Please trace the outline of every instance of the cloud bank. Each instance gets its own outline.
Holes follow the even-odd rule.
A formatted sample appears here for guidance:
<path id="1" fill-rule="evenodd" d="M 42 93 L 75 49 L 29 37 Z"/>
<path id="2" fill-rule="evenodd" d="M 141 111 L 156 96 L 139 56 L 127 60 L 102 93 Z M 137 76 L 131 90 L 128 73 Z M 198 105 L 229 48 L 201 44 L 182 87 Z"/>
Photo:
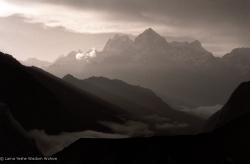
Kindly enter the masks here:
<path id="1" fill-rule="evenodd" d="M 250 0 L 218 0 L 214 1 L 208 0 L 191 0 L 187 1 L 183 0 L 108 0 L 38 0 L 0 0 L 0 16 L 4 17 L 16 14 L 23 16 L 30 23 L 42 23 L 47 27 L 63 27 L 70 31 L 80 33 L 124 33 L 137 34 L 146 28 L 153 27 L 162 34 L 169 36 L 194 37 L 203 42 L 205 47 L 217 54 L 224 54 L 233 48 L 241 46 L 250 46 L 250 32 L 247 27 L 250 27 Z"/>

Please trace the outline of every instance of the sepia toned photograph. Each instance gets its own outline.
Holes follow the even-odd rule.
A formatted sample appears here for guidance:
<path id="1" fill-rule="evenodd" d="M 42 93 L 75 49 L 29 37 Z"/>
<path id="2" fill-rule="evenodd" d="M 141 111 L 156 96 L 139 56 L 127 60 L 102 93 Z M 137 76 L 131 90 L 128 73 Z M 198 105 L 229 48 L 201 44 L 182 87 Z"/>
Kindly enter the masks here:
<path id="1" fill-rule="evenodd" d="M 250 0 L 0 0 L 0 163 L 14 164 L 18 163 L 43 164 L 51 163 L 62 164 L 250 164 Z"/>

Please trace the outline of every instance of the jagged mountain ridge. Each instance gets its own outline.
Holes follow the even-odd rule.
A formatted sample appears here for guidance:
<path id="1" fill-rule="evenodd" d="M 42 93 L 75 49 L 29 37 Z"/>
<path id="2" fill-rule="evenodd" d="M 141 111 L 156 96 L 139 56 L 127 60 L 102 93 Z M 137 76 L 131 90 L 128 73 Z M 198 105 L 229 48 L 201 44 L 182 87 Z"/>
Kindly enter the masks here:
<path id="1" fill-rule="evenodd" d="M 114 64 L 119 59 L 127 59 L 122 62 L 136 62 L 140 63 L 146 61 L 142 58 L 144 58 L 146 54 L 152 60 L 146 62 L 152 62 L 153 58 L 158 61 L 162 61 L 157 58 L 156 59 L 157 55 L 163 55 L 166 57 L 171 57 L 176 58 L 176 56 L 180 56 L 185 57 L 180 53 L 188 49 L 186 57 L 191 57 L 196 54 L 191 54 L 192 51 L 196 51 L 200 53 L 208 58 L 212 58 L 213 54 L 204 49 L 199 41 L 195 41 L 188 43 L 178 43 L 174 42 L 172 43 L 168 43 L 165 38 L 156 33 L 153 29 L 149 28 L 139 35 L 133 40 L 127 35 L 117 34 L 112 38 L 108 40 L 102 51 L 98 52 L 97 56 L 91 61 L 94 63 L 102 63 L 108 62 Z M 60 57 L 55 63 L 56 64 L 60 63 L 60 60 L 67 59 L 73 62 L 76 60 L 75 55 L 79 52 L 73 51 L 64 57 Z M 85 63 L 84 58 L 81 64 Z M 109 61 L 113 59 L 115 61 Z M 167 62 L 165 60 L 161 62 Z M 182 59 L 185 60 L 185 58 Z M 66 65 L 68 64 L 64 63 Z M 171 59 L 174 60 L 176 59 Z"/>
<path id="2" fill-rule="evenodd" d="M 135 86 L 116 79 L 112 80 L 104 77 L 92 77 L 87 79 L 81 80 L 76 78 L 71 75 L 66 75 L 63 79 L 68 82 L 78 87 L 83 90 L 93 94 L 105 100 L 106 101 L 116 105 L 127 112 L 130 113 L 138 119 L 135 120 L 141 120 L 146 123 L 147 123 L 155 128 L 156 134 L 161 135 L 157 132 L 164 130 L 165 134 L 170 133 L 175 133 L 175 130 L 166 128 L 164 129 L 156 128 L 160 125 L 168 124 L 170 125 L 176 126 L 176 129 L 180 129 L 180 131 L 187 132 L 196 132 L 201 125 L 205 121 L 201 119 L 192 115 L 187 114 L 187 113 L 175 110 L 167 104 L 153 92 L 149 89 L 138 86 Z M 186 124 L 186 127 L 177 127 L 181 124 Z"/>
<path id="3" fill-rule="evenodd" d="M 172 103 L 178 105 L 189 104 L 192 106 L 213 106 L 219 104 L 224 104 L 229 97 L 233 90 L 240 82 L 250 79 L 242 73 L 242 69 L 234 66 L 235 59 L 228 61 L 226 56 L 222 58 L 214 57 L 212 53 L 206 50 L 198 40 L 189 43 L 171 42 L 167 42 L 165 38 L 161 36 L 152 29 L 147 29 L 133 40 L 129 36 L 123 35 L 117 35 L 108 41 L 103 51 L 97 52 L 95 57 L 88 59 L 88 63 L 85 59 L 78 61 L 75 57 L 76 53 L 71 53 L 53 64 L 46 70 L 56 75 L 62 77 L 67 74 L 71 74 L 81 79 L 93 76 L 102 76 L 110 78 L 119 79 L 135 85 L 140 85 L 144 87 L 149 88 L 159 95 L 168 103 L 170 98 L 178 101 Z M 247 60 L 245 60 L 243 68 L 247 67 Z M 178 103 L 183 101 L 183 104 Z"/>
<path id="4" fill-rule="evenodd" d="M 215 119 L 215 128 L 207 134 L 188 136 L 180 136 L 148 138 L 117 140 L 80 140 L 64 151 L 54 156 L 61 157 L 59 163 L 68 162 L 73 159 L 75 163 L 86 161 L 94 163 L 100 162 L 105 163 L 127 163 L 131 162 L 164 163 L 205 163 L 209 164 L 214 163 L 249 163 L 249 158 L 248 153 L 250 150 L 249 141 L 249 106 L 250 82 L 241 84 L 232 95 L 228 102 L 220 112 L 218 119 Z M 37 97 L 36 93 L 41 93 L 40 85 L 47 86 L 50 84 L 56 88 L 49 88 L 52 93 L 57 93 L 57 88 L 61 86 L 57 78 L 42 71 L 35 68 L 24 67 L 12 57 L 3 53 L 0 56 L 1 75 L 5 77 L 1 79 L 1 92 L 0 97 L 1 101 L 9 106 L 12 114 L 15 115 L 15 105 L 13 102 L 20 103 L 21 107 L 30 91 L 27 90 L 20 95 L 16 88 L 12 89 L 11 87 L 18 87 L 22 83 L 26 83 L 30 88 L 34 89 L 33 83 L 38 86 L 32 96 Z M 3 116 L 8 122 L 13 120 L 10 116 L 6 107 L 0 105 L 0 116 Z M 17 120 L 20 120 L 22 114 L 27 116 L 27 111 L 32 117 L 33 115 L 23 108 L 18 109 L 22 109 L 20 115 L 16 115 Z M 57 94 L 53 94 L 54 98 L 61 100 L 62 91 Z M 15 93 L 14 100 L 8 100 L 10 93 Z M 47 99 L 47 94 L 43 95 L 43 102 Z M 20 132 L 20 127 L 14 126 L 18 133 Z M 84 93 L 85 103 L 89 100 Z M 45 121 L 41 120 L 43 124 L 49 121 L 47 117 Z M 109 158 L 110 153 L 112 157 L 115 154 L 117 158 Z M 28 103 L 24 102 L 25 107 L 29 107 Z M 57 117 L 56 121 L 60 121 L 60 117 Z M 51 83 L 60 85 L 56 87 Z M 28 77 L 25 81 L 23 76 Z M 67 86 L 64 91 L 68 92 Z M 18 102 L 17 98 L 23 101 Z M 39 119 L 40 115 L 34 119 Z M 11 152 L 15 148 L 10 148 Z M 36 109 L 40 110 L 39 105 Z M 13 125 L 11 122 L 6 124 Z M 69 90 L 74 90 L 73 87 Z M 42 79 L 46 81 L 41 82 Z M 0 119 L 4 122 L 6 120 Z M 35 103 L 39 103 L 37 100 Z M 26 119 L 30 119 L 28 116 Z M 23 122 L 19 122 L 24 125 Z M 54 110 L 58 111 L 56 108 Z"/>
<path id="5" fill-rule="evenodd" d="M 250 48 L 238 48 L 234 49 L 229 53 L 222 57 L 223 62 L 229 66 L 233 67 L 238 70 L 239 70 L 239 74 L 240 73 L 244 76 L 249 76 L 250 70 L 249 64 L 250 62 Z"/>

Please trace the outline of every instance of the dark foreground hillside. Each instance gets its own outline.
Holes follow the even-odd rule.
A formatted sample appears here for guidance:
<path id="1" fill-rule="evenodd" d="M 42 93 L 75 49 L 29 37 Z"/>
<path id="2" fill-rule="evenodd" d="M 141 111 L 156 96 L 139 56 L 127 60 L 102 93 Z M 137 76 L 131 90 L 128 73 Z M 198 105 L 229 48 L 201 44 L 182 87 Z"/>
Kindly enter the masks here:
<path id="1" fill-rule="evenodd" d="M 1 157 L 8 156 L 6 157 L 15 156 L 30 156 L 28 155 L 36 156 L 34 155 L 39 156 L 40 154 L 33 141 L 29 137 L 26 132 L 18 122 L 14 119 L 6 105 L 0 103 L 0 151 Z"/>
<path id="2" fill-rule="evenodd" d="M 104 100 L 119 107 L 124 111 L 133 115 L 136 120 L 140 120 L 145 123 L 149 124 L 149 125 L 157 135 L 182 134 L 192 133 L 197 132 L 205 121 L 205 120 L 190 114 L 180 111 L 174 109 L 166 103 L 157 95 L 153 91 L 149 89 L 138 86 L 132 85 L 117 79 L 112 80 L 104 77 L 93 77 L 86 79 L 82 80 L 78 79 L 71 75 L 67 75 L 62 79 L 84 91 L 92 94 L 103 99 Z M 165 123 L 176 127 L 171 129 L 167 128 L 160 128 L 159 124 L 162 125 Z M 162 120 L 165 119 L 165 121 Z"/>
<path id="3" fill-rule="evenodd" d="M 40 69 L 33 67 L 26 67 L 22 65 L 10 55 L 0 53 L 0 73 L 1 77 L 0 82 L 0 102 L 6 104 L 14 117 L 26 130 L 37 129 L 42 129 L 51 133 L 57 133 L 63 131 L 77 131 L 93 129 L 100 131 L 110 131 L 108 128 L 101 124 L 101 121 L 106 121 L 119 123 L 123 122 L 120 115 L 126 115 L 126 113 L 119 113 L 117 107 L 106 102 L 86 92 L 80 90 L 51 75 Z"/>
<path id="4" fill-rule="evenodd" d="M 247 82 L 238 87 L 222 110 L 212 117 L 207 127 L 210 127 L 210 131 L 206 133 L 192 136 L 181 136 L 142 138 L 111 140 L 104 140 L 82 139 L 72 145 L 57 155 L 62 161 L 60 162 L 71 163 L 105 163 L 110 164 L 117 163 L 121 164 L 134 163 L 156 164 L 160 163 L 169 164 L 184 164 L 188 163 L 197 164 L 246 164 L 250 163 L 249 153 L 250 151 L 250 144 L 249 140 L 250 134 L 250 106 L 249 102 L 250 96 L 250 82 Z"/>
<path id="5" fill-rule="evenodd" d="M 43 129 L 50 133 L 54 133 L 64 131 L 78 131 L 88 129 L 94 129 L 103 132 L 105 131 L 110 132 L 112 131 L 100 123 L 100 121 L 112 121 L 118 123 L 123 123 L 121 116 L 128 115 L 123 110 L 84 91 L 80 91 L 72 86 L 38 69 L 23 66 L 10 56 L 5 54 L 0 54 L 0 72 L 2 77 L 0 81 L 0 150 L 0 155 L 7 156 L 42 156 L 37 146 L 34 141 L 26 132 L 32 129 Z M 68 147 L 53 155 L 59 159 L 52 163 L 69 164 L 80 164 L 85 163 L 92 164 L 126 164 L 130 163 L 135 164 L 184 164 L 188 163 L 195 164 L 249 164 L 250 144 L 249 140 L 250 136 L 250 82 L 245 82 L 238 87 L 233 94 L 222 110 L 221 110 L 211 117 L 204 129 L 203 134 L 192 135 L 152 137 L 147 138 L 107 139 L 81 139 L 72 144 Z M 13 161 L 10 163 L 18 163 L 18 161 Z M 44 164 L 49 162 L 42 161 Z"/>

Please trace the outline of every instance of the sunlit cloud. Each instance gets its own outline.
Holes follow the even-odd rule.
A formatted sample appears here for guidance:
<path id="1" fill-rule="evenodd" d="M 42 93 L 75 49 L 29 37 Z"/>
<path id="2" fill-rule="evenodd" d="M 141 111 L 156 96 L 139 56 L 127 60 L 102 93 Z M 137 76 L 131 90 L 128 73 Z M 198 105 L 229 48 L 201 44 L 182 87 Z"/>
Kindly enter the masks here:
<path id="1" fill-rule="evenodd" d="M 1 17 L 5 17 L 17 14 L 25 18 L 25 21 L 29 23 L 41 23 L 45 25 L 45 27 L 63 27 L 67 30 L 74 32 L 81 33 L 124 33 L 137 34 L 141 32 L 146 28 L 151 27 L 162 33 L 170 35 L 175 35 L 178 30 L 179 36 L 188 31 L 175 27 L 164 24 L 160 24 L 153 21 L 157 18 L 159 19 L 159 15 L 155 15 L 151 14 L 141 13 L 142 18 L 152 20 L 152 22 L 143 20 L 133 20 L 117 19 L 116 16 L 117 13 L 110 12 L 103 10 L 102 11 L 91 9 L 83 9 L 73 8 L 69 6 L 61 5 L 56 5 L 52 3 L 34 3 L 22 5 L 8 2 L 5 0 L 0 0 L 1 11 L 0 14 Z M 189 34 L 193 31 L 188 30 Z M 159 22 L 164 21 L 158 20 Z"/>
<path id="2" fill-rule="evenodd" d="M 3 17 L 7 17 L 12 15 L 16 13 L 22 13 L 24 12 L 23 8 L 21 8 L 15 5 L 11 4 L 4 0 L 0 0 L 0 16 Z"/>
<path id="3" fill-rule="evenodd" d="M 83 59 L 88 62 L 89 62 L 89 59 L 97 57 L 96 56 L 97 50 L 95 48 L 91 48 L 91 49 L 84 53 L 80 50 L 79 50 L 75 56 L 77 60 L 82 60 Z"/>
<path id="4" fill-rule="evenodd" d="M 112 32 L 131 33 L 137 33 L 138 31 L 142 31 L 145 27 L 154 25 L 150 23 L 146 24 L 145 22 L 129 22 L 122 20 L 116 20 L 114 21 L 110 20 L 112 13 L 108 13 L 108 12 L 83 9 L 82 10 L 73 8 L 67 6 L 51 4 L 47 3 L 35 3 L 28 5 L 29 4 L 23 5 L 19 5 L 12 3 L 8 2 L 5 0 L 0 0 L 0 16 L 5 17 L 17 14 L 27 18 L 26 21 L 30 23 L 43 23 L 47 27 L 63 27 L 68 30 L 73 32 L 88 33 L 108 33 Z"/>
<path id="5" fill-rule="evenodd" d="M 46 28 L 62 27 L 64 29 L 73 33 L 89 33 L 93 34 L 104 33 L 124 33 L 136 35 L 150 27 L 154 29 L 162 35 L 177 38 L 183 37 L 196 39 L 201 41 L 204 47 L 211 51 L 216 55 L 221 56 L 235 48 L 241 46 L 249 46 L 250 43 L 249 38 L 250 33 L 247 27 L 250 22 L 247 16 L 249 15 L 249 2 L 243 1 L 239 3 L 235 1 L 230 1 L 231 5 L 226 5 L 228 0 L 220 0 L 216 2 L 207 0 L 200 1 L 192 0 L 184 5 L 182 0 L 137 0 L 107 0 L 103 1 L 95 0 L 20 0 L 0 0 L 0 17 L 8 17 L 14 15 L 18 15 L 24 18 L 25 23 L 35 24 L 37 23 L 41 24 Z M 185 39 L 178 41 L 186 41 Z"/>

